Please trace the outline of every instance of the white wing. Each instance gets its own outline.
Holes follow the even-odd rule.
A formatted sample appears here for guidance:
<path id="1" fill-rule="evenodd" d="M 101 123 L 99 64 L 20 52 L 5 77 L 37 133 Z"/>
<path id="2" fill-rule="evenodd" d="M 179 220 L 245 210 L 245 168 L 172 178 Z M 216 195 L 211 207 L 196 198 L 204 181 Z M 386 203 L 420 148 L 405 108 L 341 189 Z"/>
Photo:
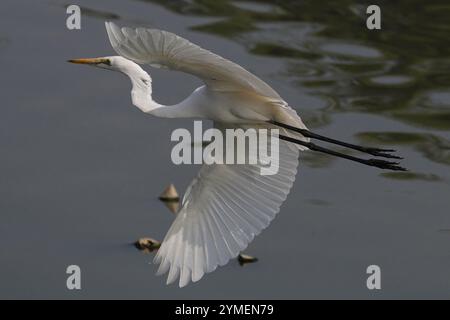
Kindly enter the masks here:
<path id="1" fill-rule="evenodd" d="M 211 90 L 222 91 L 251 91 L 268 98 L 276 100 L 282 100 L 278 94 L 268 85 L 260 79 L 240 66 L 194 44 L 187 40 L 169 32 L 155 29 L 136 28 L 138 29 L 124 28 L 121 29 L 112 22 L 105 22 L 110 42 L 117 53 L 137 63 L 145 64 L 149 64 L 156 67 L 164 67 L 192 74 L 202 79 Z"/>
<path id="2" fill-rule="evenodd" d="M 134 29 L 128 28 L 120 28 L 111 22 L 105 22 L 110 42 L 117 53 L 138 63 L 147 64 L 157 67 L 163 67 L 192 74 L 202 79 L 207 85 L 209 89 L 217 91 L 241 91 L 252 92 L 266 98 L 278 111 L 274 120 L 300 128 L 307 129 L 298 115 L 270 86 L 260 79 L 240 66 L 194 44 L 187 40 L 167 31 L 141 28 Z M 294 132 L 285 132 L 285 135 L 306 141 L 310 140 Z M 297 146 L 301 151 L 305 147 Z"/>
<path id="3" fill-rule="evenodd" d="M 197 176 L 189 186 L 184 197 L 181 209 L 169 230 L 155 258 L 155 262 L 160 264 L 157 274 L 162 274 L 169 271 L 167 283 L 171 283 L 180 278 L 179 283 L 180 287 L 187 285 L 191 280 L 195 282 L 202 278 L 205 273 L 213 271 L 238 255 L 240 251 L 244 250 L 253 238 L 269 225 L 270 221 L 275 217 L 293 185 L 297 171 L 299 150 L 291 147 L 283 141 L 279 140 L 279 172 L 274 175 L 260 175 L 260 165 L 228 165 L 222 164 L 204 165 Z"/>

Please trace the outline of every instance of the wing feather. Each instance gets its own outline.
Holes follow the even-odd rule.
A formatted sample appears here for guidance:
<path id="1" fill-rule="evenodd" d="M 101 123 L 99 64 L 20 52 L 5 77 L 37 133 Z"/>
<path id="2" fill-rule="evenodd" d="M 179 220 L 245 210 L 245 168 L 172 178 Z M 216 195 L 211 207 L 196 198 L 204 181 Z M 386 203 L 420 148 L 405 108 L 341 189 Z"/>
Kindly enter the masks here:
<path id="1" fill-rule="evenodd" d="M 141 28 L 133 29 L 125 27 L 121 28 L 111 22 L 106 22 L 105 24 L 111 44 L 115 51 L 126 58 L 142 64 L 149 64 L 156 67 L 163 67 L 192 74 L 200 78 L 207 84 L 210 89 L 218 91 L 251 91 L 259 95 L 276 100 L 282 100 L 280 96 L 268 85 L 263 81 L 242 67 L 224 58 L 198 46 L 183 38 L 169 32 L 155 29 L 149 29 Z"/>
<path id="2" fill-rule="evenodd" d="M 167 283 L 174 282 L 179 276 L 179 283 L 181 287 L 201 279 L 204 275 L 227 263 L 230 259 L 234 258 L 266 227 L 279 211 L 281 205 L 285 200 L 293 184 L 297 170 L 299 149 L 291 148 L 285 141 L 280 141 L 279 152 L 280 167 L 277 174 L 269 176 L 260 175 L 260 165 L 226 165 L 222 164 L 204 165 L 197 176 L 189 186 L 183 199 L 182 207 L 166 236 L 155 258 L 155 262 L 160 264 L 158 274 L 169 271 Z"/>

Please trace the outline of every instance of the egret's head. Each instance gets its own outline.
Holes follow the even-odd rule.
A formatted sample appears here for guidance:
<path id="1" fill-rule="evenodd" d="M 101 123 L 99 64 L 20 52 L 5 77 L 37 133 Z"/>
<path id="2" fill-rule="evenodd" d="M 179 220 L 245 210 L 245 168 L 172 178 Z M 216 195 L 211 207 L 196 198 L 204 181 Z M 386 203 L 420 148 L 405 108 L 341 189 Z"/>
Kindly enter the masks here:
<path id="1" fill-rule="evenodd" d="M 108 57 L 90 58 L 74 59 L 68 60 L 68 62 L 78 64 L 83 64 L 100 68 L 109 70 L 125 72 L 128 69 L 136 65 L 135 63 L 123 57 L 119 56 L 110 56 Z"/>
<path id="2" fill-rule="evenodd" d="M 152 104 L 149 108 L 149 102 L 151 102 L 152 84 L 152 80 L 149 74 L 145 71 L 136 63 L 121 56 L 111 56 L 107 57 L 75 59 L 68 60 L 69 63 L 82 64 L 96 67 L 109 70 L 117 71 L 128 76 L 132 82 L 133 88 L 131 92 L 133 104 L 137 106 L 146 113 L 150 107 L 156 108 Z"/>
<path id="3" fill-rule="evenodd" d="M 113 57 L 101 57 L 99 58 L 88 58 L 74 59 L 68 60 L 68 62 L 78 64 L 83 64 L 111 70 L 114 70 L 113 63 Z"/>

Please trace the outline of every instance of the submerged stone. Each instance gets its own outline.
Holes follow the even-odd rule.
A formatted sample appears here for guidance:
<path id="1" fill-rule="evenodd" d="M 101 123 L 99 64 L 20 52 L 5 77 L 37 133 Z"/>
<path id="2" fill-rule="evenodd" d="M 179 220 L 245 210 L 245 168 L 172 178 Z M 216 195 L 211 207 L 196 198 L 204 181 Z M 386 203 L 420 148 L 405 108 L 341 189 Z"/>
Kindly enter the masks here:
<path id="1" fill-rule="evenodd" d="M 238 259 L 239 264 L 242 266 L 248 263 L 253 263 L 258 261 L 258 258 L 248 255 L 244 254 L 240 253 L 242 254 L 239 254 Z"/>
<path id="2" fill-rule="evenodd" d="M 160 248 L 161 243 L 158 241 L 154 239 L 150 238 L 141 238 L 134 243 L 134 244 L 136 248 L 147 253 L 151 252 Z"/>
<path id="3" fill-rule="evenodd" d="M 179 196 L 177 191 L 174 185 L 172 184 L 170 184 L 163 192 L 160 196 L 159 199 L 162 201 L 179 201 Z"/>

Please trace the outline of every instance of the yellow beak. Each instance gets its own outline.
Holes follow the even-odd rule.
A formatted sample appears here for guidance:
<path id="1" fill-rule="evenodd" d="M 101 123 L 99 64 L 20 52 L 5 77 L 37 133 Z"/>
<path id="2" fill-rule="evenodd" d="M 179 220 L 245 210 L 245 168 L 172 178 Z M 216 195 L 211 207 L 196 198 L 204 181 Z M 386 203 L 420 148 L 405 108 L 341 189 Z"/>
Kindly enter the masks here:
<path id="1" fill-rule="evenodd" d="M 107 62 L 106 60 L 108 59 L 96 58 L 83 58 L 81 59 L 73 59 L 66 61 L 68 62 L 78 64 L 88 64 L 93 65 L 101 63 L 105 63 Z"/>

